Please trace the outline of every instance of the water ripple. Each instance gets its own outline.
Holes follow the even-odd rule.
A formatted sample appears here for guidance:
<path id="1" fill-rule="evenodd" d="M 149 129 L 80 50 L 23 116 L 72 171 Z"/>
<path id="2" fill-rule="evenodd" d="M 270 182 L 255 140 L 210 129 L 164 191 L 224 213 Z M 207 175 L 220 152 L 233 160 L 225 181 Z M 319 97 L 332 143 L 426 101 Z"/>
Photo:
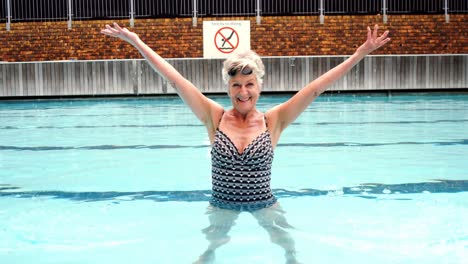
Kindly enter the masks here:
<path id="1" fill-rule="evenodd" d="M 173 149 L 196 148 L 209 148 L 210 144 L 196 145 L 173 145 L 164 144 L 160 145 L 107 145 L 85 146 L 78 147 L 74 146 L 18 146 L 0 145 L 0 151 L 53 151 L 76 150 L 118 150 L 127 149 L 131 150 L 144 149 Z M 382 146 L 405 145 L 422 145 L 443 146 L 464 145 L 468 145 L 468 139 L 457 139 L 459 140 L 447 141 L 429 141 L 425 142 L 407 141 L 400 142 L 378 143 L 341 142 L 325 143 L 281 143 L 276 146 L 278 147 L 351 147 L 371 147 Z"/>
<path id="2" fill-rule="evenodd" d="M 344 187 L 337 190 L 323 190 L 306 188 L 297 190 L 277 189 L 273 189 L 274 195 L 278 198 L 286 198 L 311 197 L 329 195 L 338 196 L 350 196 L 371 199 L 383 198 L 391 199 L 396 195 L 395 200 L 410 200 L 409 196 L 401 197 L 401 194 L 418 194 L 451 193 L 468 192 L 468 180 L 436 180 L 429 182 L 414 183 L 392 184 L 368 183 L 350 187 Z M 50 191 L 21 191 L 20 187 L 3 184 L 0 187 L 0 197 L 29 198 L 39 198 L 62 199 L 74 201 L 87 202 L 105 201 L 122 202 L 141 200 L 149 200 L 157 202 L 172 202 L 176 201 L 191 202 L 209 201 L 211 196 L 211 190 L 168 191 L 138 191 L 134 192 L 114 191 L 92 192 L 79 192 L 52 190 Z"/>

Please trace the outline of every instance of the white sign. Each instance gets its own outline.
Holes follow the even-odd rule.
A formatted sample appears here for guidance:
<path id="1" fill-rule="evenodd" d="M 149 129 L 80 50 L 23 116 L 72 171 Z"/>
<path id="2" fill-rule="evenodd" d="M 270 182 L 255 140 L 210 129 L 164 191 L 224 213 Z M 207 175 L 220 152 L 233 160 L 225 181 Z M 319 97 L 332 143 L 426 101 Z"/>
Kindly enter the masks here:
<path id="1" fill-rule="evenodd" d="M 204 58 L 225 58 L 234 52 L 240 50 L 250 50 L 250 21 L 203 21 L 203 42 Z"/>

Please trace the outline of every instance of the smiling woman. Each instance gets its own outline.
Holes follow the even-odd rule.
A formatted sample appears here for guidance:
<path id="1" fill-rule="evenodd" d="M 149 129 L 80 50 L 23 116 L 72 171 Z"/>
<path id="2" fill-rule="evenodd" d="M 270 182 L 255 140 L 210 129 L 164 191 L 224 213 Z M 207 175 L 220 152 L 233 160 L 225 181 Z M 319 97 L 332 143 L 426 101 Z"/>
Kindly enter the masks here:
<path id="1" fill-rule="evenodd" d="M 264 66 L 259 56 L 253 51 L 249 50 L 241 53 L 235 54 L 226 60 L 222 71 L 223 79 L 228 86 L 228 95 L 230 96 L 234 109 L 236 109 L 238 113 L 245 115 L 254 109 L 260 95 L 262 80 L 264 73 Z"/>
<path id="2" fill-rule="evenodd" d="M 229 241 L 228 234 L 240 211 L 249 211 L 269 234 L 272 242 L 282 246 L 288 263 L 296 263 L 294 244 L 285 228 L 290 227 L 283 215 L 283 210 L 272 193 L 270 186 L 271 178 L 271 167 L 275 148 L 282 132 L 289 125 L 306 109 L 308 105 L 332 84 L 342 77 L 367 55 L 388 42 L 388 31 L 379 36 L 377 24 L 372 31 L 368 26 L 367 41 L 357 49 L 353 55 L 343 62 L 306 86 L 284 103 L 277 105 L 263 113 L 256 108 L 260 95 L 264 66 L 259 56 L 252 51 L 236 54 L 226 60 L 222 73 L 224 80 L 228 85 L 232 109 L 225 110 L 221 105 L 202 94 L 199 89 L 179 73 L 176 69 L 150 48 L 134 33 L 115 24 L 102 30 L 103 34 L 119 38 L 133 45 L 148 61 L 151 66 L 171 82 L 178 94 L 206 127 L 212 148 L 211 154 L 212 166 L 212 197 L 208 210 L 210 225 L 206 230 L 206 237 L 210 243 L 206 251 L 200 256 L 199 263 L 204 263 L 213 259 L 215 249 Z"/>

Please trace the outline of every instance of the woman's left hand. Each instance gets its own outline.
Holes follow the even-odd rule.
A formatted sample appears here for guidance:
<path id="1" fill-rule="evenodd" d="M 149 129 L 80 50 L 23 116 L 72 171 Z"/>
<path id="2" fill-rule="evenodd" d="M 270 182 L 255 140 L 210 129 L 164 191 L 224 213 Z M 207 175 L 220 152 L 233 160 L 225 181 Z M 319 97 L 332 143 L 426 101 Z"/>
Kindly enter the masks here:
<path id="1" fill-rule="evenodd" d="M 385 31 L 382 35 L 378 36 L 378 30 L 379 28 L 377 23 L 372 31 L 370 27 L 367 28 L 367 41 L 357 49 L 357 53 L 358 52 L 365 56 L 369 54 L 375 50 L 381 47 L 390 41 L 390 38 L 387 37 L 389 33 L 389 31 Z"/>

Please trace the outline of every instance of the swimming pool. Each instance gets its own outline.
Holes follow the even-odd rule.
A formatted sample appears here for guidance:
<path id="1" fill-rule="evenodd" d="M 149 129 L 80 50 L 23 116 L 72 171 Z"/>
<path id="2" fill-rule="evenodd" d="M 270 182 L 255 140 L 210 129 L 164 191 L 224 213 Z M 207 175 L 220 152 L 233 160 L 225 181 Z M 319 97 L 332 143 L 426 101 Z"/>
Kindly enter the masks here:
<path id="1" fill-rule="evenodd" d="M 2 264 L 13 263 L 193 263 L 209 244 L 200 230 L 209 225 L 206 210 L 211 190 L 209 142 L 204 128 L 180 99 L 171 96 L 145 99 L 59 100 L 0 102 L 0 258 Z M 272 187 L 284 210 L 289 223 L 295 227 L 289 231 L 297 249 L 297 259 L 303 263 L 460 263 L 468 257 L 468 95 L 419 94 L 393 95 L 345 95 L 329 94 L 319 98 L 284 133 L 275 152 L 272 174 Z M 270 242 L 267 234 L 249 213 L 242 213 L 230 233 L 231 241 L 216 251 L 217 263 L 285 263 L 282 248 Z M 258 107 L 263 110 L 288 99 L 288 95 L 263 95 Z M 230 104 L 225 96 L 212 98 L 226 106 Z"/>

